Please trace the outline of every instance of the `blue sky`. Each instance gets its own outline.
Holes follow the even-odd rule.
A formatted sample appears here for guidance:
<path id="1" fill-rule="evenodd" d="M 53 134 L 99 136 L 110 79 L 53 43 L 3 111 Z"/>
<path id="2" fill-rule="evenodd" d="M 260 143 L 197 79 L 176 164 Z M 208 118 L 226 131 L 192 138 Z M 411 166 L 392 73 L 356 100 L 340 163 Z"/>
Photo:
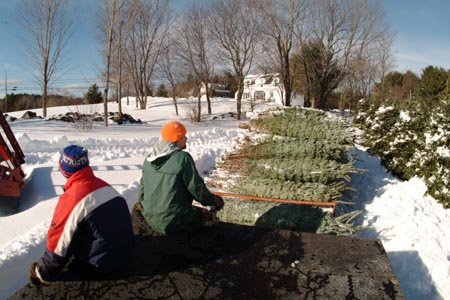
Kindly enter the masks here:
<path id="1" fill-rule="evenodd" d="M 420 76 L 423 69 L 429 65 L 450 69 L 450 0 L 381 0 L 386 14 L 386 19 L 391 26 L 391 29 L 397 33 L 394 45 L 394 54 L 396 59 L 397 69 L 402 72 L 410 69 Z"/>
<path id="2" fill-rule="evenodd" d="M 393 47 L 397 70 L 402 71 L 411 70 L 420 76 L 421 72 L 426 66 L 431 65 L 450 69 L 450 6 L 450 0 L 382 0 L 383 7 L 386 12 L 386 19 L 389 23 L 392 30 L 397 33 Z M 98 52 L 95 36 L 92 24 L 96 14 L 95 2 L 101 0 L 80 0 L 71 2 L 72 15 L 77 17 L 77 26 L 72 41 L 67 46 L 69 63 L 64 69 L 65 73 L 62 81 L 56 82 L 53 87 L 64 86 L 69 82 L 74 85 L 83 86 L 83 89 L 72 89 L 73 93 L 85 93 L 90 85 L 96 83 L 101 85 L 101 81 L 97 78 L 101 61 Z M 36 93 L 37 85 L 30 73 L 31 69 L 24 59 L 23 52 L 23 43 L 20 39 L 24 34 L 18 21 L 17 13 L 17 4 L 20 0 L 0 0 L 0 97 L 3 97 L 5 89 L 5 72 L 8 78 L 8 89 L 10 93 L 12 87 L 17 86 L 17 92 Z M 195 2 L 209 0 L 172 0 L 176 8 L 183 8 Z"/>

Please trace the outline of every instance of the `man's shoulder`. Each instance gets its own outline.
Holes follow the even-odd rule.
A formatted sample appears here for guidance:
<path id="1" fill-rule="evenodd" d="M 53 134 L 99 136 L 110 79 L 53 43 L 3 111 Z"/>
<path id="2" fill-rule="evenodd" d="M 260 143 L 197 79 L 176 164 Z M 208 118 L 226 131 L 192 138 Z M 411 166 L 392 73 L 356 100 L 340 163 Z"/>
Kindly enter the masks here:
<path id="1" fill-rule="evenodd" d="M 180 151 L 176 151 L 171 155 L 178 158 L 179 159 L 187 159 L 191 160 L 193 159 L 190 153 L 182 150 L 178 150 Z"/>

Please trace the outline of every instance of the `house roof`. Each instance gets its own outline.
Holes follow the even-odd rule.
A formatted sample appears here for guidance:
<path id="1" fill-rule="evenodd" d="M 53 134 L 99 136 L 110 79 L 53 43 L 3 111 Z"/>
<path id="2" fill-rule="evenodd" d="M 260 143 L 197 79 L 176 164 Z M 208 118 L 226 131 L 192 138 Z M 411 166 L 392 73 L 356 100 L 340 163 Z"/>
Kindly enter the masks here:
<path id="1" fill-rule="evenodd" d="M 244 78 L 244 82 L 250 82 L 250 84 L 254 84 L 256 83 L 258 84 L 262 82 L 264 84 L 268 84 L 272 83 L 273 79 L 279 77 L 280 75 L 280 73 L 269 73 L 269 74 L 249 75 L 248 75 Z"/>

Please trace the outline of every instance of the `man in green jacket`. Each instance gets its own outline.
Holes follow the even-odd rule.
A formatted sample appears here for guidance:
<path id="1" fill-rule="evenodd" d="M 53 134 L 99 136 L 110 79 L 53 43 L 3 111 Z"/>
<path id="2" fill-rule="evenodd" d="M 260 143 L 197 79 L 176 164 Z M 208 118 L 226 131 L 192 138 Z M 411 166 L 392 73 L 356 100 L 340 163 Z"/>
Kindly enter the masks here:
<path id="1" fill-rule="evenodd" d="M 142 214 L 149 225 L 155 231 L 167 234 L 174 234 L 182 232 L 194 232 L 202 226 L 202 210 L 193 206 L 193 199 L 205 206 L 213 206 L 217 211 L 223 207 L 223 199 L 219 196 L 213 195 L 208 189 L 197 171 L 194 160 L 190 154 L 182 150 L 186 148 L 186 129 L 180 122 L 172 121 L 163 126 L 161 132 L 161 139 L 153 146 L 144 162 L 140 186 L 140 193 L 139 202 L 142 207 Z"/>

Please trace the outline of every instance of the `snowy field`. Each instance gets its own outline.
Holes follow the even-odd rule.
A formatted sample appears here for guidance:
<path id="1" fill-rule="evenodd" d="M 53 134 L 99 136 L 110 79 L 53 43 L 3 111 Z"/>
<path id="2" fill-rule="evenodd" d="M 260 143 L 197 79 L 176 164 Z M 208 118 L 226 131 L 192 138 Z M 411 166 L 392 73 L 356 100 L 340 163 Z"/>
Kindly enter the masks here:
<path id="1" fill-rule="evenodd" d="M 27 176 L 27 185 L 23 192 L 19 212 L 14 214 L 9 211 L 9 203 L 0 201 L 0 299 L 5 299 L 28 282 L 28 266 L 41 256 L 45 248 L 46 231 L 55 205 L 66 179 L 58 172 L 57 163 L 61 150 L 69 144 L 78 144 L 88 149 L 90 162 L 96 175 L 111 184 L 127 199 L 130 209 L 136 201 L 141 168 L 148 149 L 158 138 L 161 126 L 171 119 L 179 120 L 186 125 L 188 132 L 187 150 L 192 154 L 199 170 L 206 179 L 223 156 L 233 150 L 238 139 L 249 133 L 238 128 L 238 122 L 226 114 L 235 111 L 236 102 L 230 99 L 213 99 L 212 114 L 200 123 L 190 123 L 188 115 L 189 107 L 187 101 L 179 103 L 180 116 L 176 117 L 171 99 L 161 98 L 150 98 L 146 111 L 137 109 L 134 102 L 123 102 L 123 112 L 144 123 L 117 125 L 111 122 L 108 127 L 98 124 L 88 131 L 80 131 L 69 123 L 36 119 L 9 122 L 11 127 L 26 157 L 26 163 L 22 166 Z M 406 299 L 450 299 L 450 220 L 450 210 L 445 210 L 431 198 L 425 196 L 425 184 L 419 179 L 415 178 L 407 182 L 403 182 L 394 177 L 381 166 L 379 159 L 372 157 L 361 146 L 351 150 L 356 159 L 356 167 L 367 169 L 366 173 L 353 175 L 351 185 L 358 190 L 353 199 L 348 199 L 356 202 L 356 208 L 365 211 L 359 221 L 362 228 L 356 235 L 363 238 L 377 238 L 381 240 L 388 254 Z M 79 107 L 48 108 L 48 116 L 86 109 Z M 90 112 L 94 111 L 101 112 L 103 105 L 99 104 L 88 108 Z M 109 112 L 118 112 L 117 105 L 110 103 Z M 12 112 L 10 116 L 21 117 L 24 112 Z M 255 110 L 263 110 L 267 106 L 257 106 Z M 41 116 L 43 110 L 34 110 Z"/>

